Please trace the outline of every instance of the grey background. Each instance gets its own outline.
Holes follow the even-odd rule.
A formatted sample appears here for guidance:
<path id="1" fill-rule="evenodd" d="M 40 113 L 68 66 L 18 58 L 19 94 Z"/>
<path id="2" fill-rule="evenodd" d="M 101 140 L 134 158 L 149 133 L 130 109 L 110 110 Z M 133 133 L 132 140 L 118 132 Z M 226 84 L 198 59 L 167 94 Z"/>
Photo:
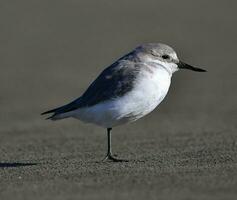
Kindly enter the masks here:
<path id="1" fill-rule="evenodd" d="M 236 1 L 206 1 L 170 0 L 162 1 L 152 0 L 146 1 L 72 0 L 42 1 L 30 0 L 14 1 L 0 0 L 0 7 L 0 131 L 0 199 L 32 199 L 32 194 L 35 199 L 74 199 L 78 198 L 89 199 L 97 198 L 106 199 L 124 198 L 179 199 L 211 199 L 236 198 L 237 177 L 236 170 L 236 136 L 237 98 L 235 86 L 237 82 L 236 57 L 237 27 Z M 55 123 L 43 120 L 39 113 L 68 102 L 78 97 L 105 67 L 138 45 L 147 42 L 162 42 L 170 45 L 177 51 L 180 58 L 188 63 L 207 69 L 209 73 L 197 73 L 189 71 L 182 71 L 174 74 L 170 91 L 164 102 L 151 114 L 135 123 L 114 129 L 113 140 L 115 151 L 121 157 L 130 159 L 130 163 L 101 163 L 105 150 L 105 130 L 73 120 L 66 120 Z M 17 166 L 21 163 L 36 163 L 31 166 Z"/>

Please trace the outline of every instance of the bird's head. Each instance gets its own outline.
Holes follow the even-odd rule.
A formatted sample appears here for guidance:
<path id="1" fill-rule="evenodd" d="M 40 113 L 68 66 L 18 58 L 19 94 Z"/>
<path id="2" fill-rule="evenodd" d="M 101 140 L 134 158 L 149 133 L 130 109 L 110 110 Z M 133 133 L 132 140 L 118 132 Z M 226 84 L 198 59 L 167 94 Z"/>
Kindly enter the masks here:
<path id="1" fill-rule="evenodd" d="M 171 73 L 175 73 L 174 72 L 179 70 L 180 69 L 187 69 L 192 70 L 198 72 L 206 72 L 206 70 L 200 68 L 194 67 L 179 60 L 175 51 L 169 46 L 164 44 L 158 43 L 149 43 L 140 46 L 135 49 L 137 55 L 142 62 L 151 62 L 156 63 L 162 66 L 168 71 Z"/>

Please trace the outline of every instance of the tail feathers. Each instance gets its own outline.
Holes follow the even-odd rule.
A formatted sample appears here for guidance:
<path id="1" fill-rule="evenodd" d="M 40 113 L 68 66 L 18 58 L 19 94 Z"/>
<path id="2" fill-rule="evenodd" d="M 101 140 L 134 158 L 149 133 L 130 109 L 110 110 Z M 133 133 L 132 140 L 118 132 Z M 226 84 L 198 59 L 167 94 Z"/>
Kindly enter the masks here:
<path id="1" fill-rule="evenodd" d="M 49 120 L 55 120 L 55 118 L 57 115 L 58 114 L 54 113 L 52 115 L 44 119 Z M 44 113 L 40 114 L 43 115 L 43 114 Z M 46 112 L 45 114 L 47 114 Z"/>
<path id="2" fill-rule="evenodd" d="M 49 119 L 54 120 L 55 116 L 59 113 L 56 113 L 63 107 L 58 107 L 60 108 L 56 108 L 42 113 L 40 114 L 43 115 L 52 113 L 52 115 L 51 116 L 46 118 L 47 121 Z"/>
<path id="3" fill-rule="evenodd" d="M 70 107 L 71 109 L 70 104 L 68 104 L 48 111 L 41 113 L 41 115 L 49 114 L 52 113 L 52 115 L 45 119 L 47 119 L 56 120 L 64 118 L 66 118 L 66 116 L 64 116 L 64 113 L 66 113 L 72 110 L 70 110 Z"/>
<path id="4" fill-rule="evenodd" d="M 67 110 L 65 108 L 69 107 L 67 106 L 71 104 L 68 104 L 60 107 L 54 108 L 56 109 L 49 110 L 45 112 L 41 113 L 41 115 L 49 114 L 50 113 L 54 113 L 55 115 L 58 114 L 65 112 Z"/>
<path id="5" fill-rule="evenodd" d="M 55 113 L 58 109 L 57 107 L 56 109 L 54 109 L 41 113 L 41 115 L 43 115 L 51 113 Z"/>
<path id="6" fill-rule="evenodd" d="M 51 116 L 45 119 L 58 120 L 56 119 L 61 119 L 63 114 L 64 117 L 63 118 L 67 117 L 64 114 L 77 109 L 80 107 L 80 102 L 81 104 L 80 98 L 77 99 L 70 103 L 65 105 L 48 111 L 41 113 L 41 115 L 49 114 L 52 113 L 52 116 Z"/>
<path id="7" fill-rule="evenodd" d="M 66 118 L 68 117 L 61 114 L 53 113 L 52 115 L 44 119 L 47 120 L 51 120 L 55 121 L 61 119 Z"/>
<path id="8" fill-rule="evenodd" d="M 49 117 L 45 118 L 47 120 L 51 120 L 49 119 L 53 120 L 56 115 L 57 114 L 54 114 Z"/>

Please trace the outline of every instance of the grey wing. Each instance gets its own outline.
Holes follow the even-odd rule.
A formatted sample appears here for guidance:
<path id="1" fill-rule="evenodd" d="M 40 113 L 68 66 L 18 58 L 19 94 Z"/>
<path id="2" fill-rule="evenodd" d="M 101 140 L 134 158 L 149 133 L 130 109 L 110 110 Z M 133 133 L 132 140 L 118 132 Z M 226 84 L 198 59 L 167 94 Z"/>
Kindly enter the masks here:
<path id="1" fill-rule="evenodd" d="M 118 61 L 109 67 L 104 70 L 91 85 L 87 89 L 82 96 L 68 104 L 58 108 L 42 113 L 43 114 L 54 113 L 53 116 L 75 110 L 79 108 L 92 106 L 107 100 L 113 99 L 122 96 L 128 92 L 133 88 L 135 80 L 139 71 L 138 69 L 139 65 L 137 65 L 133 62 L 129 61 L 123 61 Z"/>

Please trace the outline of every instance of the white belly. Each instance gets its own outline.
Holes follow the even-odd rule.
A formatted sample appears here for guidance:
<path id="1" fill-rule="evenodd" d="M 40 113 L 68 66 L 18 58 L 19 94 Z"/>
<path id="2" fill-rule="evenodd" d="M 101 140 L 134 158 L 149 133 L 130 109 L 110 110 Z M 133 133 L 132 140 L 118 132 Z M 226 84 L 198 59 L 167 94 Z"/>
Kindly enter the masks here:
<path id="1" fill-rule="evenodd" d="M 78 118 L 82 121 L 89 123 L 93 123 L 100 126 L 107 128 L 117 126 L 126 123 L 134 121 L 140 118 L 149 113 L 153 110 L 159 105 L 166 95 L 168 91 L 170 85 L 171 77 L 167 71 L 162 68 L 157 68 L 159 69 L 155 69 L 155 74 L 148 71 L 145 71 L 140 74 L 138 78 L 135 86 L 132 90 L 122 97 L 116 99 L 103 102 L 93 106 L 76 110 L 72 113 L 72 117 Z"/>

